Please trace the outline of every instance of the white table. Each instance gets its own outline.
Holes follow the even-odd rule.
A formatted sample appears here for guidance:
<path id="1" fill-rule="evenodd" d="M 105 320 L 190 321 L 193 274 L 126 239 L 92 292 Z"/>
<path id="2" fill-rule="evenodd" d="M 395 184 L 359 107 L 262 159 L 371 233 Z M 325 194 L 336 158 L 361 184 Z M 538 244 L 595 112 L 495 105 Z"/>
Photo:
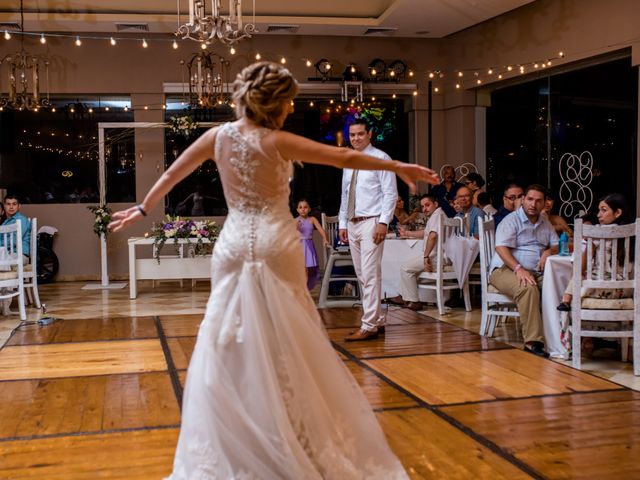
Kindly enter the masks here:
<path id="1" fill-rule="evenodd" d="M 399 295 L 400 279 L 400 265 L 408 260 L 417 257 L 422 257 L 424 248 L 422 239 L 413 239 L 387 238 L 384 243 L 384 247 L 382 261 L 382 298 L 390 298 Z"/>
<path id="2" fill-rule="evenodd" d="M 154 258 L 136 258 L 136 247 L 143 246 L 153 246 L 154 238 L 133 237 L 128 239 L 129 255 L 130 299 L 135 299 L 137 295 L 137 280 L 146 279 L 158 280 L 163 279 L 210 279 L 211 255 L 190 257 L 179 255 L 172 257 L 162 257 L 160 263 Z M 166 252 L 175 252 L 174 239 L 169 239 L 162 248 Z M 197 239 L 179 239 L 178 244 L 183 246 L 189 243 L 195 243 Z M 203 239 L 203 243 L 212 243 L 207 239 Z"/>
<path id="3" fill-rule="evenodd" d="M 551 357 L 568 359 L 568 353 L 562 345 L 560 338 L 561 331 L 559 317 L 559 313 L 556 309 L 569 282 L 572 277 L 573 269 L 573 265 L 572 256 L 566 256 L 552 255 L 546 259 L 544 271 L 544 277 L 541 295 L 542 316 L 546 347 Z"/>

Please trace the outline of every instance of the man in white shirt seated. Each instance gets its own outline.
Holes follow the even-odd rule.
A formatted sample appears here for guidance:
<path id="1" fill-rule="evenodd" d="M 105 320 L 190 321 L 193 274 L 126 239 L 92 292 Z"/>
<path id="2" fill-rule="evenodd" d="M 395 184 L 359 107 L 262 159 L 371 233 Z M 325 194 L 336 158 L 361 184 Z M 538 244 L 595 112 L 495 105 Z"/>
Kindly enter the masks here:
<path id="1" fill-rule="evenodd" d="M 545 205 L 546 191 L 545 187 L 533 184 L 526 189 L 522 206 L 505 217 L 496 230 L 496 251 L 491 262 L 489 282 L 500 292 L 514 299 L 519 311 L 522 325 L 525 351 L 547 358 L 548 354 L 544 349 L 544 334 L 541 313 L 540 287 L 542 280 L 542 274 L 547 257 L 558 252 L 558 237 L 553 227 L 545 216 L 541 214 Z"/>
<path id="2" fill-rule="evenodd" d="M 420 203 L 423 213 L 428 216 L 428 221 L 423 234 L 424 242 L 424 248 L 423 255 L 410 260 L 401 265 L 401 274 L 400 295 L 387 300 L 391 303 L 416 311 L 422 310 L 422 305 L 419 299 L 418 286 L 418 276 L 424 271 L 433 271 L 436 262 L 434 249 L 437 243 L 437 236 L 438 226 L 442 218 L 447 218 L 446 213 L 439 206 L 436 197 L 432 194 L 426 194 L 421 196 Z M 401 230 L 401 236 L 408 238 L 415 238 L 417 232 L 407 232 Z"/>

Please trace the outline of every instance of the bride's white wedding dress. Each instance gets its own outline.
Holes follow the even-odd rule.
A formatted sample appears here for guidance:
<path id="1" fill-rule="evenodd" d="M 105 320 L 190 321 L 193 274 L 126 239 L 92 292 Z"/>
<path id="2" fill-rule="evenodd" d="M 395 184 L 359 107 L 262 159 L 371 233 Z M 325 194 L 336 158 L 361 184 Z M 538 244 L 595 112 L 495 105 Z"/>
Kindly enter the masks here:
<path id="1" fill-rule="evenodd" d="M 234 123 L 219 127 L 214 153 L 230 211 L 214 250 L 212 262 L 212 290 L 190 365 L 184 394 L 182 424 L 171 479 L 284 479 L 387 480 L 408 478 L 400 463 L 390 449 L 371 409 L 355 381 L 331 346 L 313 302 L 306 288 L 306 274 L 299 233 L 288 209 L 289 185 L 293 166 L 263 140 L 273 131 L 263 128 L 242 133 Z"/>

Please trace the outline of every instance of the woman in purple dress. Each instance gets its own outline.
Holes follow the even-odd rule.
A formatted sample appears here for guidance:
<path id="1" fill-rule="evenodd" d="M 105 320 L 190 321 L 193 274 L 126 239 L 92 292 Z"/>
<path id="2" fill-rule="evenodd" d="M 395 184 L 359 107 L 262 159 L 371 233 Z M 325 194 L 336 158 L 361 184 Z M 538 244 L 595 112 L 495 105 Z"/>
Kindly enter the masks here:
<path id="1" fill-rule="evenodd" d="M 330 246 L 326 233 L 316 218 L 309 216 L 310 206 L 306 199 L 300 199 L 297 205 L 297 211 L 299 215 L 296 219 L 298 230 L 301 235 L 301 242 L 303 247 L 307 274 L 307 288 L 311 291 L 318 282 L 320 278 L 320 272 L 317 254 L 313 242 L 313 234 L 314 228 L 318 230 L 323 240 L 325 246 Z"/>

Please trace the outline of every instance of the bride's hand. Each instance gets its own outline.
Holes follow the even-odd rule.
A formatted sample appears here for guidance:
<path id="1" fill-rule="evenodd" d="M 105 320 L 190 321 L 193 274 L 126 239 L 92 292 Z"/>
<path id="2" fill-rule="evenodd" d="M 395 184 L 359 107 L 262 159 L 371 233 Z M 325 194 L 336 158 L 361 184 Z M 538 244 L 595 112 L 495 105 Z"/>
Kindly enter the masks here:
<path id="1" fill-rule="evenodd" d="M 126 228 L 132 224 L 136 222 L 142 218 L 142 214 L 136 206 L 134 206 L 127 209 L 116 212 L 112 215 L 112 221 L 108 225 L 108 229 L 113 232 L 117 232 Z"/>
<path id="2" fill-rule="evenodd" d="M 423 182 L 435 185 L 440 184 L 440 179 L 437 173 L 433 170 L 419 165 L 400 162 L 399 163 L 396 173 L 409 187 L 411 193 L 414 195 L 417 189 L 416 184 L 418 182 Z"/>

